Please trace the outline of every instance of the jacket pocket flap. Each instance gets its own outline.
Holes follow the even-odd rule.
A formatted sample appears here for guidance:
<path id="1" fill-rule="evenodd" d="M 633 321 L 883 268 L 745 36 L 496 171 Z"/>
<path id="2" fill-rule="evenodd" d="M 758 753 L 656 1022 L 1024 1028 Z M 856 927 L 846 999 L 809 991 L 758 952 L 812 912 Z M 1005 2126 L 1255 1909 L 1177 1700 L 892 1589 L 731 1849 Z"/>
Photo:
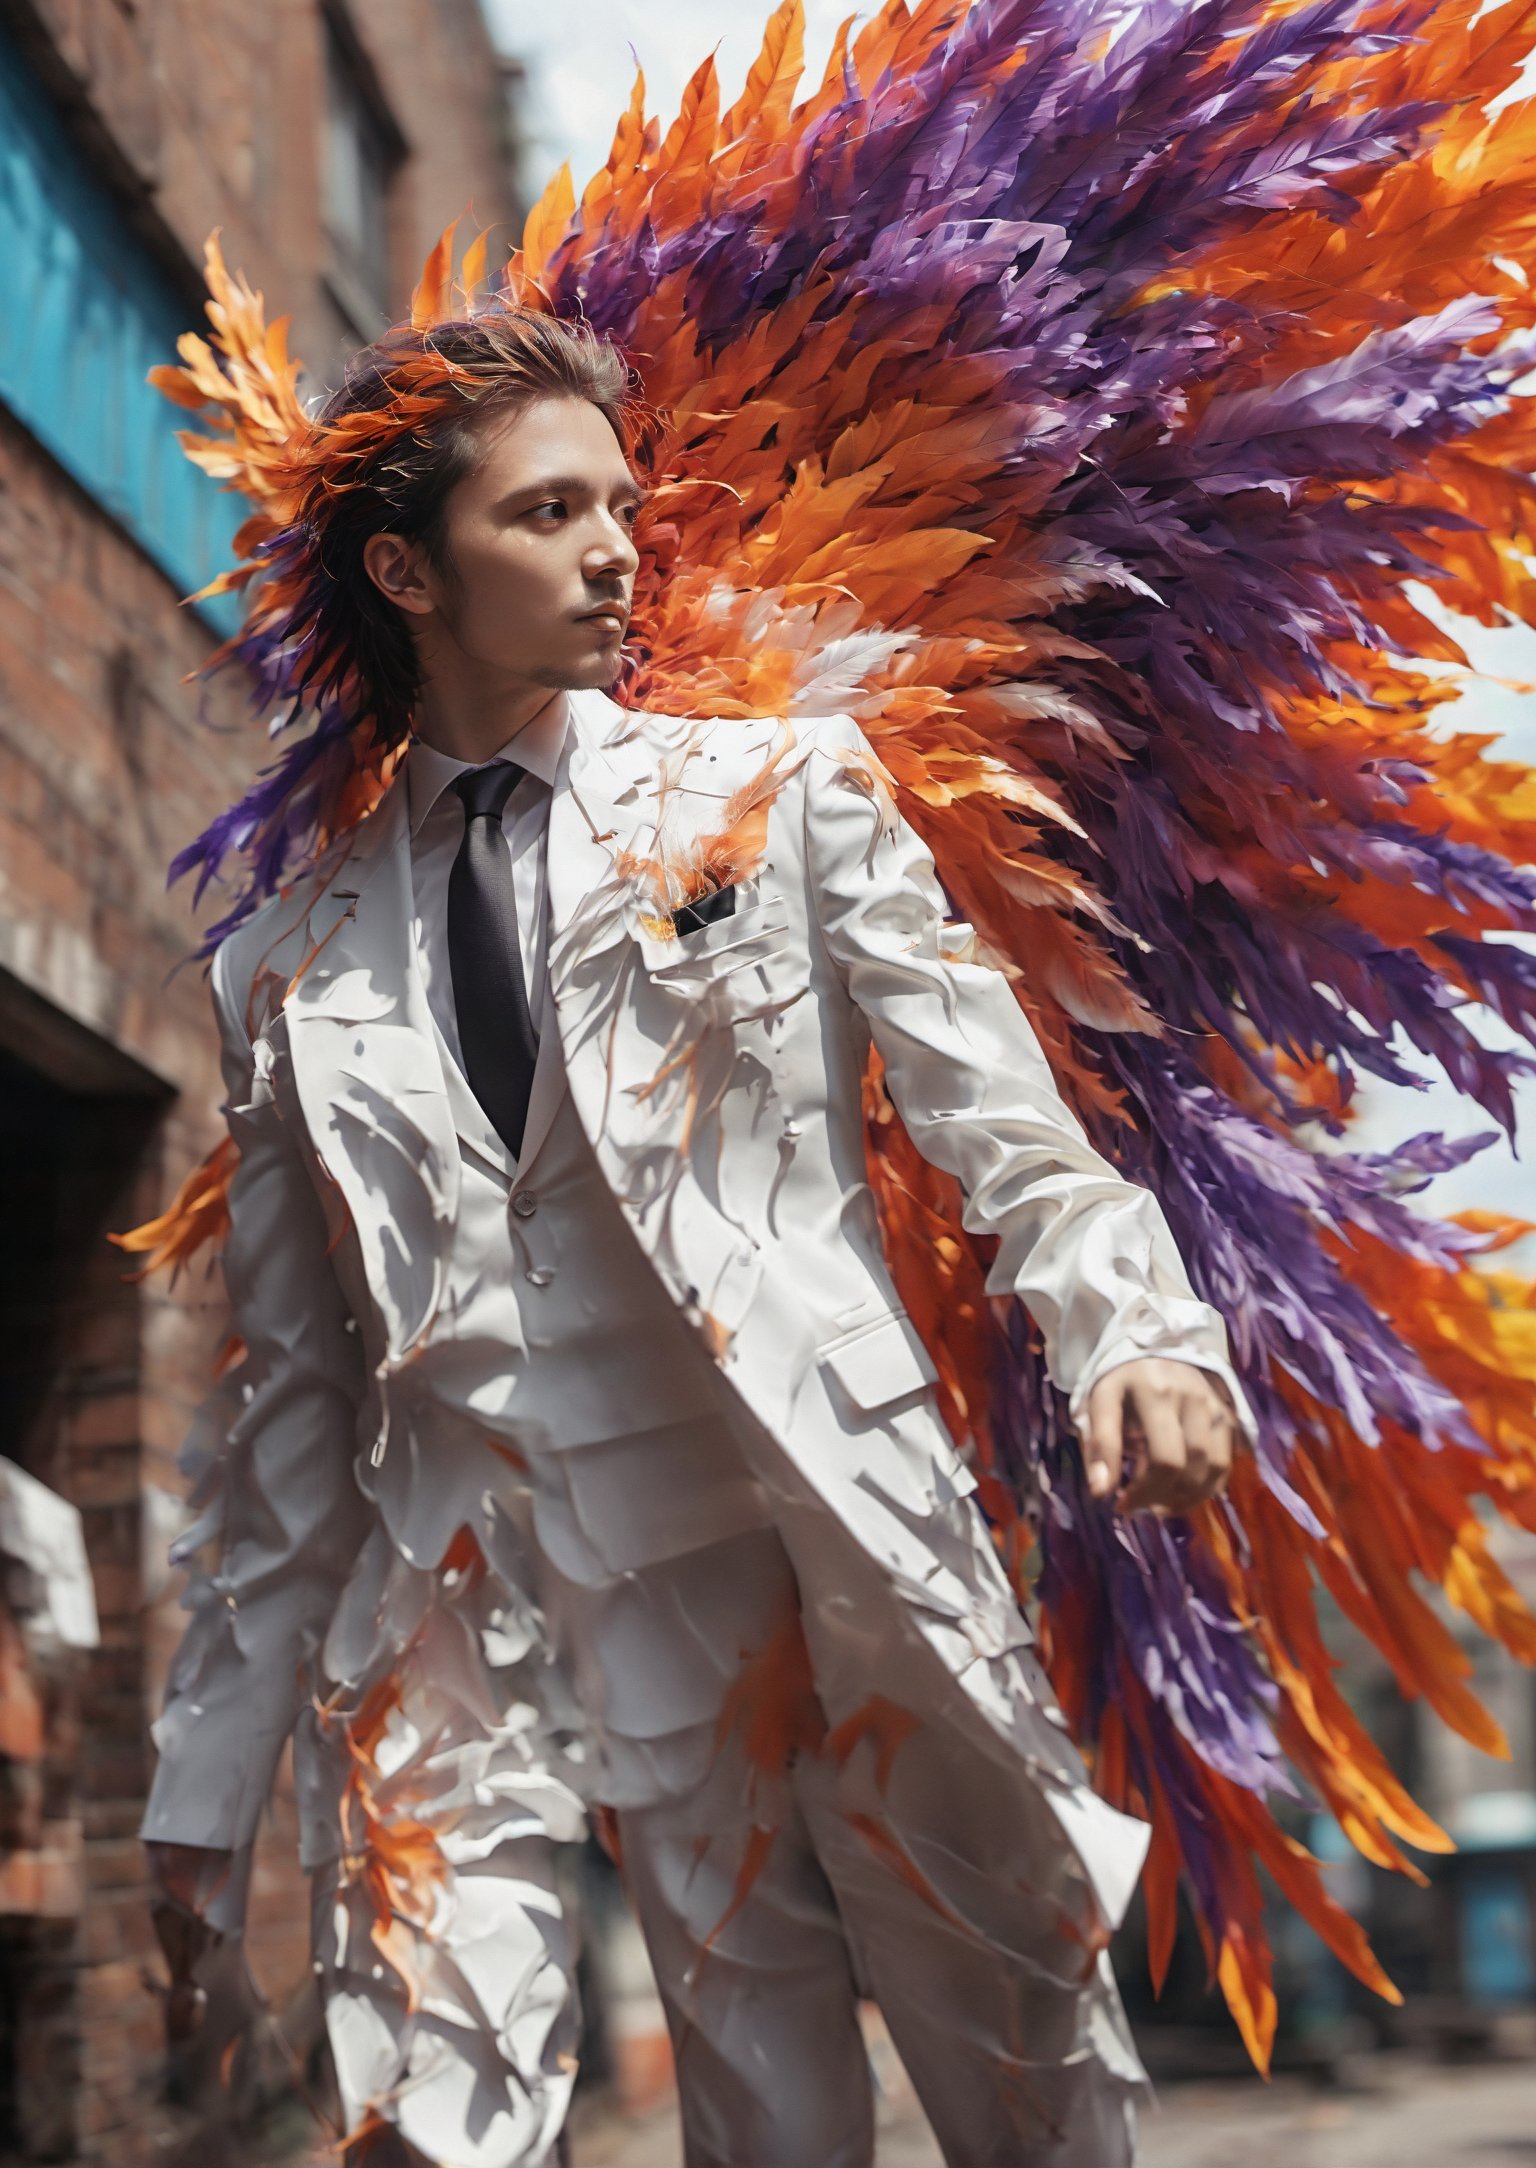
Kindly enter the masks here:
<path id="1" fill-rule="evenodd" d="M 904 1313 L 894 1313 L 819 1352 L 818 1362 L 831 1371 L 856 1406 L 867 1411 L 915 1393 L 936 1382 L 937 1371 L 914 1326 Z"/>

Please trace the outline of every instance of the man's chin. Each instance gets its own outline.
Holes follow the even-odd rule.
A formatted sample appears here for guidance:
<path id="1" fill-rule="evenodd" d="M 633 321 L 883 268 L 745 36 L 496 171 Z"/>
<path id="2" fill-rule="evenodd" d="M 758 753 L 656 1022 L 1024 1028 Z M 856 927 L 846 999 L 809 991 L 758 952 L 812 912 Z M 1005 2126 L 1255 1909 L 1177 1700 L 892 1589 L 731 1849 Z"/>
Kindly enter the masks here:
<path id="1" fill-rule="evenodd" d="M 535 681 L 554 690 L 570 691 L 583 690 L 607 690 L 618 681 L 623 672 L 625 656 L 616 642 L 611 650 L 599 651 L 577 663 L 565 667 L 555 666 L 535 674 Z"/>

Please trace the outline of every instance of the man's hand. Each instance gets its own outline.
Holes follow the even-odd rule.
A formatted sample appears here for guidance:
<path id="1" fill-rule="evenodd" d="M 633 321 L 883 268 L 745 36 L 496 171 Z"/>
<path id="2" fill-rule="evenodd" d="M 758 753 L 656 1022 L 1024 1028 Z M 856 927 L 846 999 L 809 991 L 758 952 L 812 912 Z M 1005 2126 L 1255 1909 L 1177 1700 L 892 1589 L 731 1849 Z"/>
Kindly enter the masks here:
<path id="1" fill-rule="evenodd" d="M 1237 1425 L 1230 1397 L 1217 1379 L 1190 1361 L 1144 1357 L 1114 1366 L 1096 1383 L 1087 1400 L 1081 1436 L 1092 1496 L 1114 1498 L 1127 1471 L 1131 1479 L 1117 1501 L 1122 1510 L 1185 1513 L 1224 1490 L 1230 1471 Z"/>
<path id="2" fill-rule="evenodd" d="M 219 1933 L 207 1925 L 200 1913 L 229 1874 L 230 1854 L 191 1846 L 151 1843 L 146 1846 L 157 1897 L 152 1906 L 152 1918 L 170 1978 L 163 1988 L 167 2043 L 173 2050 L 186 2044 L 200 2032 L 208 1999 L 195 1974 L 204 1955 L 223 1939 Z"/>
<path id="3" fill-rule="evenodd" d="M 200 2033 L 207 2008 L 207 1993 L 195 1977 L 202 1956 L 221 1939 L 203 1923 L 177 1907 L 163 1901 L 152 1906 L 152 1919 L 169 1974 L 168 1982 L 156 1988 L 164 1997 L 164 2019 L 167 2046 L 173 2050 L 184 2046 Z"/>

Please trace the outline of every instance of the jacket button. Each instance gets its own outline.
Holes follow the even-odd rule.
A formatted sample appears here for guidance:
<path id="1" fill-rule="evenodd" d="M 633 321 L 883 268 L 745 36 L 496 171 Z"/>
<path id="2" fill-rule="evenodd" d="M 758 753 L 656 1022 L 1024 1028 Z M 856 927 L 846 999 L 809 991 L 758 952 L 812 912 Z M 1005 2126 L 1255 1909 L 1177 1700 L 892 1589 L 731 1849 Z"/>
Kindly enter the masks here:
<path id="1" fill-rule="evenodd" d="M 533 1216 L 537 1209 L 537 1196 L 529 1190 L 519 1190 L 513 1194 L 511 1201 L 511 1210 L 518 1216 L 525 1219 Z"/>

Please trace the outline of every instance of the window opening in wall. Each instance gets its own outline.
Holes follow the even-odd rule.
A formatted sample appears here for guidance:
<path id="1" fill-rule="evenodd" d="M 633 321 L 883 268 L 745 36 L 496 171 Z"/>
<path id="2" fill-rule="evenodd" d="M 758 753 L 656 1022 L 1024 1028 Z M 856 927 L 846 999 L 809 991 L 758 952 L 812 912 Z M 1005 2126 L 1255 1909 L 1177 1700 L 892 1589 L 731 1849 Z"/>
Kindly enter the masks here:
<path id="1" fill-rule="evenodd" d="M 75 2159 L 79 2147 L 84 2027 L 81 1981 L 92 1958 L 82 1931 L 90 1842 L 110 1839 L 142 1799 L 146 1750 L 139 1646 L 140 1452 L 137 1423 L 143 1298 L 105 1232 L 138 1215 L 147 1154 L 165 1103 L 147 1077 L 122 1090 L 101 1072 L 130 1064 L 93 1050 L 95 1073 L 65 1084 L 70 1045 L 86 1036 L 72 1025 L 48 1048 L 28 1026 L 45 1006 L 0 977 L 0 1195 L 6 1199 L 8 1240 L 0 1254 L 0 1456 L 78 1506 L 107 1634 L 90 1656 L 30 1629 L 34 1591 L 8 1551 L 0 1557 L 0 1656 L 8 1721 L 0 1730 L 0 2160 L 14 2164 Z"/>
<path id="2" fill-rule="evenodd" d="M 198 315 L 195 303 L 165 277 L 80 148 L 42 79 L 7 33 L 6 20 L 18 11 L 0 4 L 0 266 L 4 269 L 6 307 L 0 311 L 0 403 L 185 595 L 196 591 L 229 563 L 241 507 L 185 459 L 176 434 L 186 419 L 147 382 L 150 368 L 174 359 L 177 341 Z M 234 597 L 199 602 L 197 612 L 222 633 L 234 632 L 242 614 Z"/>
<path id="3" fill-rule="evenodd" d="M 392 176 L 404 153 L 404 142 L 387 111 L 364 56 L 343 17 L 326 16 L 326 105 L 323 153 L 324 219 L 331 255 L 329 283 L 338 307 L 359 336 L 370 340 L 385 326 L 390 314 L 389 192 Z"/>

